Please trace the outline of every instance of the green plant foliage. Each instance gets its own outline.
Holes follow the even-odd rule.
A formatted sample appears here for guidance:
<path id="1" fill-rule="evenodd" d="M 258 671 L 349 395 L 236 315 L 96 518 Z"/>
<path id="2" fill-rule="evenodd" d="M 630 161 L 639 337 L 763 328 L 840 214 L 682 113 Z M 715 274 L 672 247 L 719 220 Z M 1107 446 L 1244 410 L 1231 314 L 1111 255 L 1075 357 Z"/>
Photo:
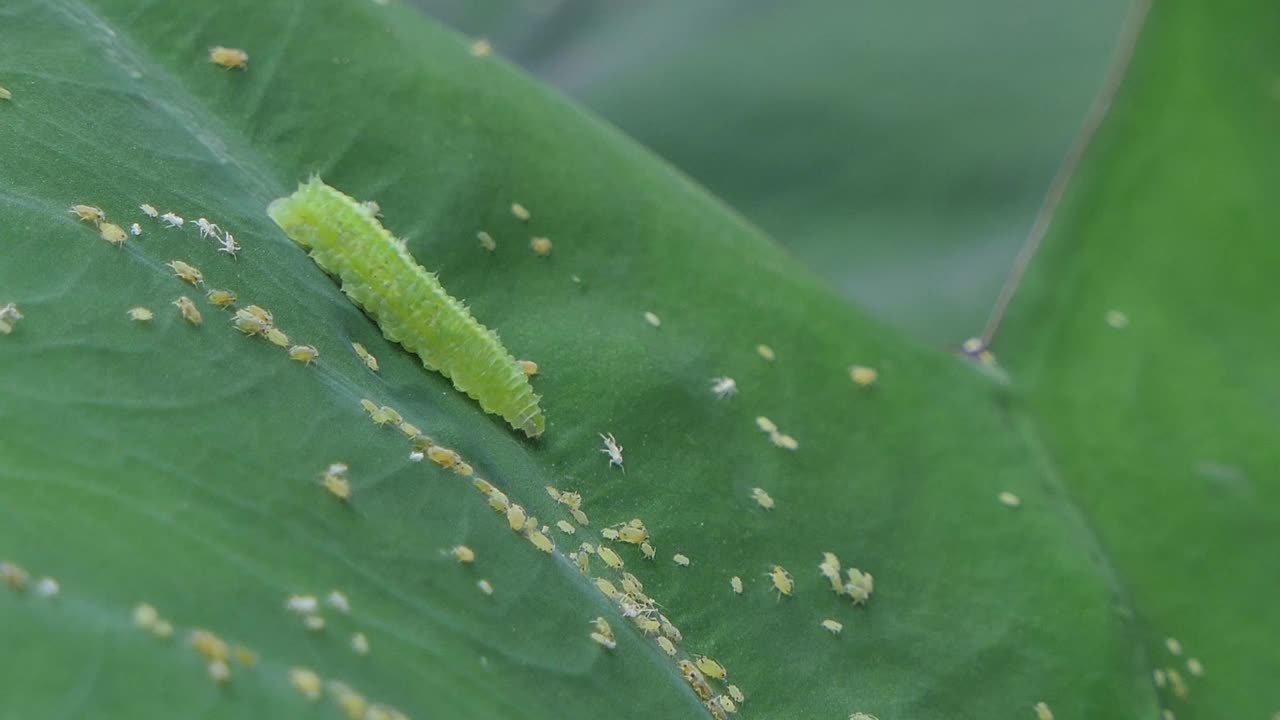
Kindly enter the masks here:
<path id="1" fill-rule="evenodd" d="M 1273 476 L 1279 463 L 1275 403 L 1280 346 L 1269 329 L 1280 310 L 1273 269 L 1280 261 L 1275 236 L 1280 219 L 1271 196 L 1280 183 L 1280 147 L 1274 130 L 1280 115 L 1279 52 L 1268 29 L 1277 17 L 1274 5 L 1256 1 L 1224 14 L 1185 3 L 1156 3 L 1124 90 L 1076 181 L 1074 194 L 1031 272 L 995 347 L 1028 392 L 1021 418 L 1096 529 L 1141 616 L 1152 665 L 1177 667 L 1188 680 L 1191 695 L 1184 703 L 1166 689 L 1160 697 L 1181 718 L 1271 717 L 1280 707 L 1276 637 L 1280 637 L 1275 557 L 1280 548 L 1280 489 Z M 1185 656 L 1195 656 L 1206 668 L 1203 679 L 1188 676 Z M 1186 649 L 1183 658 L 1170 656 L 1162 641 L 1172 635 Z"/>
<path id="2" fill-rule="evenodd" d="M 891 324 L 934 344 L 954 346 L 979 331 L 1050 183 L 1101 86 L 1131 3 L 1113 0 L 835 1 L 666 0 L 606 3 L 595 0 L 411 0 L 419 7 L 470 34 L 488 36 L 498 51 L 590 107 L 727 200 L 845 294 Z"/>
<path id="3" fill-rule="evenodd" d="M 330 698 L 312 703 L 289 685 L 289 668 L 308 667 L 418 718 L 707 717 L 672 662 L 585 579 L 565 554 L 605 526 L 642 517 L 659 552 L 651 565 L 629 546 L 618 552 L 683 633 L 682 653 L 715 656 L 748 696 L 740 717 L 844 717 L 858 709 L 886 718 L 1020 717 L 1045 700 L 1059 717 L 1157 717 L 1145 618 L 1066 488 L 1075 477 L 1055 472 L 1026 433 L 1021 397 L 968 364 L 904 340 L 852 309 L 770 241 L 631 141 L 405 8 L 335 0 L 156 4 L 31 0 L 0 9 L 0 81 L 14 96 L 0 107 L 0 303 L 15 302 L 25 315 L 0 344 L 0 558 L 60 581 L 59 596 L 0 590 L 0 697 L 17 717 L 341 717 Z M 380 202 L 385 225 L 516 354 L 536 361 L 548 429 L 539 441 L 526 441 L 391 343 L 265 215 L 265 206 L 314 172 L 351 195 Z M 404 435 L 369 422 L 360 398 L 392 406 L 546 523 L 567 517 L 542 486 L 581 491 L 592 524 L 545 555 L 509 529 L 463 477 L 411 460 Z M 178 258 L 202 268 L 206 283 L 271 310 L 279 328 L 322 353 L 311 367 L 290 361 L 282 349 L 234 331 L 229 318 L 163 265 Z M 254 648 L 260 660 L 218 688 L 186 639 L 199 626 Z M 876 575 L 876 592 L 863 608 L 831 593 L 816 567 L 824 550 Z M 326 628 L 313 633 L 283 606 L 292 593 L 347 594 L 349 615 L 325 607 Z M 116 249 L 66 212 L 74 202 L 100 206 L 112 222 L 145 230 Z M 147 635 L 129 617 L 137 602 L 151 602 L 178 630 L 168 642 Z M 189 225 L 204 216 L 233 232 L 244 248 L 233 260 Z M 354 495 L 344 504 L 320 486 L 320 474 L 334 461 L 347 462 Z M 206 61 L 212 44 L 246 49 L 248 70 L 224 70 Z M 776 563 L 795 575 L 795 595 L 777 599 L 763 575 Z M 794 453 L 774 446 L 755 423 L 765 415 L 800 442 Z M 166 229 L 136 209 L 144 201 L 189 219 L 185 229 Z M 619 645 L 610 652 L 587 638 L 596 615 L 612 623 Z M 182 293 L 196 299 L 205 321 L 192 327 L 168 304 Z M 625 472 L 609 466 L 597 434 L 613 433 L 625 450 Z M 854 386 L 846 369 L 855 362 L 880 370 L 874 387 Z M 717 400 L 709 390 L 712 376 L 735 377 L 738 395 Z M 476 562 L 463 566 L 442 551 L 461 543 L 476 550 Z M 375 375 L 349 350 L 360 341 L 381 361 Z M 128 320 L 125 310 L 143 304 L 158 313 L 151 325 Z M 768 512 L 750 500 L 750 489 L 763 486 L 778 503 Z M 529 251 L 533 234 L 555 241 L 549 258 Z M 348 648 L 357 630 L 371 641 L 366 657 Z M 818 626 L 828 616 L 845 623 L 839 638 Z M 1002 490 L 1022 497 L 1017 511 L 996 502 Z M 475 239 L 482 229 L 498 240 L 491 255 Z M 513 201 L 533 212 L 527 224 L 511 215 Z M 777 350 L 772 364 L 754 352 L 759 342 Z M 742 597 L 728 589 L 733 574 L 746 582 Z"/>

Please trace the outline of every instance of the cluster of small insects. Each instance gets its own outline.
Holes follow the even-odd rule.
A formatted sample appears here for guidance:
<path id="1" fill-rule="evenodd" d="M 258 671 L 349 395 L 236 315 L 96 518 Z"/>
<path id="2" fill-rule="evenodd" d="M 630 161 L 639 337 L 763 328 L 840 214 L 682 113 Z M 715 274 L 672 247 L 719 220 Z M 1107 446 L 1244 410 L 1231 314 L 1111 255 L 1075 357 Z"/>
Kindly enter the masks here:
<path id="1" fill-rule="evenodd" d="M 798 449 L 798 441 L 791 436 L 780 432 L 776 424 L 768 418 L 764 416 L 760 416 L 756 418 L 756 425 L 761 431 L 767 434 L 773 444 L 778 447 L 793 451 Z"/>
<path id="2" fill-rule="evenodd" d="M 342 712 L 344 717 L 360 720 L 408 720 L 408 715 L 389 705 L 370 701 L 367 697 L 341 680 L 333 679 L 326 681 L 311 668 L 296 666 L 289 669 L 287 676 L 290 685 L 306 699 L 313 702 L 319 700 L 326 692 L 336 707 Z"/>
<path id="3" fill-rule="evenodd" d="M 1186 701 L 1190 695 L 1190 688 L 1188 679 L 1184 677 L 1179 669 L 1171 665 L 1153 670 L 1153 681 L 1158 691 L 1162 692 L 1167 689 L 1177 700 Z M 1205 671 L 1203 665 L 1197 657 L 1186 657 L 1184 663 L 1186 671 L 1190 676 L 1197 677 L 1203 676 Z M 1168 654 L 1171 658 L 1181 659 L 1184 655 L 1184 650 L 1180 641 L 1172 637 L 1167 637 L 1164 644 Z M 1164 713 L 1166 717 L 1173 718 L 1173 710 L 1165 709 Z"/>
<path id="4" fill-rule="evenodd" d="M 24 593 L 30 590 L 35 596 L 43 598 L 53 598 L 58 596 L 61 591 L 60 583 L 52 577 L 43 577 L 32 583 L 30 573 L 20 565 L 7 561 L 0 561 L 0 582 L 14 592 Z"/>
<path id="5" fill-rule="evenodd" d="M 857 605 L 866 604 L 874 590 L 874 578 L 870 573 L 866 573 L 856 568 L 848 568 L 842 578 L 840 560 L 834 553 L 824 552 L 818 568 L 822 576 L 827 579 L 833 592 L 838 595 L 847 596 Z"/>

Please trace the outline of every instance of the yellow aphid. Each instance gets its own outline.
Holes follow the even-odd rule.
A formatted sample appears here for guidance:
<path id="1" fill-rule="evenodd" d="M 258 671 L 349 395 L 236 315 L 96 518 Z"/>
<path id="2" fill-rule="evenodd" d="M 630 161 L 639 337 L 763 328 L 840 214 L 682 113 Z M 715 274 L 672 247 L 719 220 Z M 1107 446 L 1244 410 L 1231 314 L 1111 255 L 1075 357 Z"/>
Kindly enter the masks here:
<path id="1" fill-rule="evenodd" d="M 549 537 L 539 530 L 532 530 L 527 533 L 527 537 L 531 544 L 540 550 L 546 553 L 551 553 L 555 550 L 555 545 Z"/>
<path id="2" fill-rule="evenodd" d="M 646 616 L 640 615 L 633 618 L 633 623 L 645 634 L 651 636 L 657 635 L 660 629 L 660 623 Z"/>
<path id="3" fill-rule="evenodd" d="M 643 542 L 640 546 L 641 553 L 646 560 L 654 560 L 656 556 L 656 551 L 652 545 L 647 542 Z"/>
<path id="4" fill-rule="evenodd" d="M 553 246 L 552 242 L 549 238 L 543 237 L 533 237 L 530 241 L 530 246 L 533 252 L 539 256 L 546 257 L 551 254 Z"/>
<path id="5" fill-rule="evenodd" d="M 475 559 L 475 554 L 472 549 L 464 545 L 459 545 L 452 548 L 448 551 L 458 562 L 465 563 L 472 563 Z"/>
<path id="6" fill-rule="evenodd" d="M 240 49 L 215 46 L 209 50 L 209 61 L 226 69 L 238 69 L 243 70 L 247 69 L 249 57 L 247 53 Z"/>
<path id="7" fill-rule="evenodd" d="M 582 499 L 580 494 L 576 492 L 561 492 L 557 500 L 561 503 L 572 509 L 580 509 L 581 507 Z"/>
<path id="8" fill-rule="evenodd" d="M 470 54 L 475 57 L 480 58 L 489 57 L 492 53 L 492 45 L 487 39 L 481 38 L 474 41 L 470 47 Z M 519 207 L 523 211 L 521 206 L 513 204 L 512 209 L 513 213 L 520 217 L 514 210 Z M 522 219 L 528 219 L 527 211 L 525 211 L 525 215 Z"/>
<path id="9" fill-rule="evenodd" d="M 229 656 L 229 648 L 226 642 L 212 632 L 201 629 L 196 629 L 191 633 L 190 640 L 191 645 L 207 659 L 211 661 L 226 661 Z"/>
<path id="10" fill-rule="evenodd" d="M 325 628 L 326 622 L 324 618 L 317 614 L 303 616 L 303 624 L 306 629 L 312 632 L 320 632 Z"/>
<path id="11" fill-rule="evenodd" d="M 737 686 L 732 684 L 727 686 L 727 692 L 732 699 L 739 704 L 745 703 L 745 696 Z"/>
<path id="12" fill-rule="evenodd" d="M 777 432 L 778 430 L 777 426 L 769 418 L 762 416 L 758 416 L 755 421 L 760 430 L 766 433 L 772 434 Z"/>
<path id="13" fill-rule="evenodd" d="M 104 212 L 100 209 L 94 206 L 77 204 L 72 206 L 68 212 L 76 217 L 78 221 L 91 222 L 97 224 L 105 221 L 106 217 Z"/>
<path id="14" fill-rule="evenodd" d="M 139 306 L 128 310 L 128 315 L 132 320 L 142 322 L 148 322 L 154 319 L 154 313 L 148 308 Z"/>
<path id="15" fill-rule="evenodd" d="M 867 713 L 861 712 L 855 712 L 849 715 L 849 720 L 880 720 L 875 716 Z"/>
<path id="16" fill-rule="evenodd" d="M 1181 643 L 1176 638 L 1170 637 L 1166 639 L 1165 644 L 1169 652 L 1177 657 L 1182 654 L 1183 650 Z"/>
<path id="17" fill-rule="evenodd" d="M 846 571 L 848 581 L 845 586 L 845 593 L 849 595 L 856 604 L 865 604 L 874 590 L 874 577 L 869 573 L 865 573 L 856 568 L 851 568 Z"/>
<path id="18" fill-rule="evenodd" d="M 482 248 L 491 253 L 496 251 L 497 245 L 495 239 L 488 233 L 483 231 L 477 232 L 477 238 Z"/>
<path id="19" fill-rule="evenodd" d="M 247 335 L 262 335 L 273 328 L 242 309 L 237 311 L 232 319 L 233 324 L 237 330 Z"/>
<path id="20" fill-rule="evenodd" d="M 278 328 L 273 326 L 267 329 L 264 336 L 268 341 L 277 346 L 282 347 L 287 347 L 291 344 L 288 336 Z"/>
<path id="21" fill-rule="evenodd" d="M 1199 677 L 1204 675 L 1203 664 L 1196 658 L 1192 657 L 1187 659 L 1186 664 L 1188 672 L 1193 676 Z"/>
<path id="22" fill-rule="evenodd" d="M 621 594 L 609 580 L 602 578 L 595 578 L 594 583 L 600 592 L 610 599 L 615 599 L 621 596 Z"/>
<path id="23" fill-rule="evenodd" d="M 623 589 L 625 593 L 631 596 L 639 598 L 643 598 L 643 585 L 639 579 L 631 573 L 623 572 L 620 577 Z"/>
<path id="24" fill-rule="evenodd" d="M 510 208 L 513 215 L 518 219 L 522 221 L 528 221 L 531 216 L 530 212 L 522 205 L 518 203 L 513 203 Z"/>
<path id="25" fill-rule="evenodd" d="M 371 417 L 378 412 L 378 406 L 369 399 L 366 398 L 359 401 L 362 407 Z"/>
<path id="26" fill-rule="evenodd" d="M 699 656 L 695 658 L 695 663 L 698 669 L 705 675 L 720 680 L 726 679 L 727 673 L 726 669 L 719 663 L 713 659 L 706 656 Z"/>
<path id="27" fill-rule="evenodd" d="M 619 539 L 619 531 L 615 528 L 605 528 L 601 530 L 602 537 L 606 539 L 611 541 Z"/>
<path id="28" fill-rule="evenodd" d="M 1180 673 L 1176 670 L 1169 667 L 1166 671 L 1170 686 L 1175 696 L 1181 699 L 1186 699 L 1189 695 L 1189 690 Z"/>
<path id="29" fill-rule="evenodd" d="M 1010 491 L 1004 491 L 998 494 L 998 499 L 1001 504 L 1009 508 L 1018 508 L 1021 503 L 1020 497 Z"/>
<path id="30" fill-rule="evenodd" d="M 520 531 L 525 527 L 527 519 L 527 515 L 523 507 L 517 504 L 510 504 L 506 511 L 507 520 L 512 531 Z"/>
<path id="31" fill-rule="evenodd" d="M 737 712 L 737 708 L 732 699 L 726 696 L 721 695 L 713 699 L 725 712 L 733 714 Z"/>
<path id="32" fill-rule="evenodd" d="M 273 316 L 271 312 L 257 305 L 249 305 L 242 309 L 247 314 L 257 320 L 264 325 L 269 326 L 273 324 Z"/>
<path id="33" fill-rule="evenodd" d="M 648 539 L 648 531 L 643 527 L 636 527 L 628 525 L 618 528 L 617 539 L 623 542 L 635 545 L 641 544 Z"/>
<path id="34" fill-rule="evenodd" d="M 360 343 L 352 343 L 352 348 L 364 363 L 371 371 L 379 372 L 379 364 L 376 358 Z"/>
<path id="35" fill-rule="evenodd" d="M 231 674 L 229 665 L 224 660 L 215 660 L 207 663 L 207 671 L 211 679 L 220 684 L 225 684 L 230 680 Z"/>
<path id="36" fill-rule="evenodd" d="M 342 711 L 347 720 L 366 720 L 369 716 L 369 704 L 365 696 L 340 683 L 331 681 L 328 686 L 335 702 Z"/>
<path id="37" fill-rule="evenodd" d="M 436 445 L 434 445 L 427 449 L 427 456 L 434 462 L 441 467 L 446 468 L 451 468 L 456 466 L 462 462 L 460 455 L 451 449 Z"/>
<path id="38" fill-rule="evenodd" d="M 549 485 L 544 487 L 547 493 L 553 500 L 560 501 L 562 495 L 558 488 Z"/>
<path id="39" fill-rule="evenodd" d="M 493 595 L 494 589 L 491 583 L 486 579 L 482 579 L 477 582 L 477 586 L 485 595 Z"/>
<path id="40" fill-rule="evenodd" d="M 590 575 L 590 554 L 585 552 L 571 552 L 569 556 L 571 560 L 573 560 L 583 575 Z"/>
<path id="41" fill-rule="evenodd" d="M 647 323 L 656 328 L 661 326 L 661 319 L 654 313 L 646 311 L 643 316 Z"/>
<path id="42" fill-rule="evenodd" d="M 730 580 L 731 588 L 735 594 L 742 594 L 744 591 L 743 582 L 739 576 L 733 576 Z"/>
<path id="43" fill-rule="evenodd" d="M 358 655 L 367 655 L 370 649 L 370 645 L 366 635 L 362 632 L 357 632 L 352 635 L 350 642 L 351 649 Z"/>
<path id="44" fill-rule="evenodd" d="M 1153 682 L 1157 688 L 1164 688 L 1167 682 L 1164 670 L 1160 669 L 1155 669 L 1153 672 Z"/>
<path id="45" fill-rule="evenodd" d="M 239 664 L 246 667 L 252 667 L 256 665 L 258 661 L 258 657 L 256 653 L 250 649 L 240 645 L 234 647 L 234 657 Z"/>
<path id="46" fill-rule="evenodd" d="M 678 553 L 673 556 L 673 561 L 678 565 L 684 567 L 688 567 L 691 561 L 687 556 L 683 554 Z"/>
<path id="47" fill-rule="evenodd" d="M 659 636 L 656 640 L 656 642 L 663 651 L 669 656 L 673 657 L 677 654 L 677 650 L 673 642 L 664 636 Z"/>
<path id="48" fill-rule="evenodd" d="M 351 488 L 349 482 L 344 478 L 340 476 L 331 474 L 326 474 L 323 478 L 322 482 L 325 488 L 335 497 L 345 502 L 350 500 L 351 495 Z"/>
<path id="49" fill-rule="evenodd" d="M 405 436 L 411 439 L 422 435 L 421 430 L 415 426 L 407 422 L 401 422 L 398 427 Z"/>
<path id="50" fill-rule="evenodd" d="M 777 447 L 789 450 L 794 450 L 798 449 L 798 441 L 790 435 L 776 433 L 770 436 L 772 441 Z"/>
<path id="51" fill-rule="evenodd" d="M 559 520 L 556 524 L 557 528 L 566 534 L 572 535 L 576 533 L 576 529 L 570 522 L 563 520 Z"/>
<path id="52" fill-rule="evenodd" d="M 608 637 L 613 637 L 613 632 L 605 617 L 597 617 L 590 622 L 596 629 L 596 631 Z"/>
<path id="53" fill-rule="evenodd" d="M 501 491 L 495 489 L 493 493 L 488 496 L 488 503 L 493 510 L 500 513 L 505 514 L 511 504 L 506 494 Z"/>
<path id="54" fill-rule="evenodd" d="M 582 526 L 589 526 L 589 519 L 585 512 L 577 508 L 571 508 L 570 513 L 577 523 Z"/>
<path id="55" fill-rule="evenodd" d="M 1129 325 L 1129 317 L 1122 311 L 1113 309 L 1108 311 L 1105 315 L 1105 320 L 1108 325 L 1114 329 L 1123 329 Z"/>
<path id="56" fill-rule="evenodd" d="M 160 619 L 149 629 L 152 634 L 159 639 L 167 639 L 173 636 L 173 626 L 169 621 Z"/>
<path id="57" fill-rule="evenodd" d="M 102 239 L 118 247 L 122 247 L 128 236 L 125 230 L 116 224 L 103 222 L 98 225 L 100 236 Z"/>
<path id="58" fill-rule="evenodd" d="M 295 345 L 289 348 L 289 357 L 293 360 L 301 362 L 308 365 L 319 357 L 319 352 L 315 347 L 308 345 Z"/>
<path id="59" fill-rule="evenodd" d="M 821 623 L 822 627 L 834 635 L 839 635 L 843 629 L 843 624 L 833 619 L 824 619 Z"/>
<path id="60" fill-rule="evenodd" d="M 167 264 L 173 271 L 175 276 L 193 285 L 203 285 L 203 275 L 199 269 L 181 260 L 174 260 Z"/>
<path id="61" fill-rule="evenodd" d="M 133 610 L 132 617 L 134 624 L 141 628 L 151 630 L 160 619 L 159 613 L 153 606 L 144 603 L 136 606 Z"/>
<path id="62" fill-rule="evenodd" d="M 775 359 L 775 352 L 769 345 L 763 344 L 757 344 L 756 349 L 757 353 L 765 360 L 771 362 Z"/>
<path id="63" fill-rule="evenodd" d="M 623 567 L 624 563 L 621 557 L 614 551 L 610 548 L 605 546 L 600 546 L 597 551 L 598 556 L 610 567 L 615 569 L 619 569 Z"/>
<path id="64" fill-rule="evenodd" d="M 188 322 L 193 325 L 198 326 L 202 324 L 202 315 L 192 301 L 187 296 L 181 296 L 175 300 L 173 304 L 179 308 L 181 316 Z"/>
<path id="65" fill-rule="evenodd" d="M 391 424 L 398 426 L 404 422 L 403 418 L 399 412 L 392 407 L 383 405 L 380 410 Z"/>
<path id="66" fill-rule="evenodd" d="M 0 562 L 0 580 L 10 588 L 16 591 L 22 591 L 26 590 L 30 577 L 28 572 L 20 566 L 12 563 L 4 562 Z"/>
<path id="67" fill-rule="evenodd" d="M 770 579 L 775 590 L 779 593 L 780 598 L 782 595 L 791 596 L 794 586 L 794 582 L 790 574 L 781 566 L 775 564 L 767 575 Z"/>
<path id="68" fill-rule="evenodd" d="M 149 217 L 154 219 L 159 217 L 159 211 L 153 206 L 147 203 L 143 203 L 138 207 L 142 212 Z"/>
<path id="69" fill-rule="evenodd" d="M 688 660 L 681 659 L 677 664 L 679 670 L 686 681 L 700 698 L 705 701 L 710 699 L 713 694 L 703 675 L 694 664 Z"/>
<path id="70" fill-rule="evenodd" d="M 0 100 L 12 100 L 12 93 L 6 88 L 0 86 Z"/>
<path id="71" fill-rule="evenodd" d="M 303 614 L 308 614 L 316 612 L 319 607 L 319 601 L 315 595 L 290 595 L 286 601 L 285 608 L 292 612 Z"/>
<path id="72" fill-rule="evenodd" d="M 522 372 L 529 378 L 538 374 L 539 370 L 537 363 L 529 360 L 517 360 L 517 365 Z"/>
<path id="73" fill-rule="evenodd" d="M 10 335 L 13 330 L 13 323 L 23 319 L 23 315 L 15 303 L 9 303 L 0 308 L 0 334 Z"/>
<path id="74" fill-rule="evenodd" d="M 322 688 L 321 678 L 313 671 L 306 668 L 296 667 L 289 670 L 289 677 L 291 685 L 309 700 L 315 700 L 320 697 Z"/>
<path id="75" fill-rule="evenodd" d="M 590 635 L 591 639 L 601 646 L 611 650 L 616 648 L 616 641 L 614 638 L 606 636 L 597 632 L 592 632 Z"/>
<path id="76" fill-rule="evenodd" d="M 823 561 L 819 566 L 820 571 L 824 577 L 828 579 L 833 591 L 839 595 L 844 594 L 845 590 L 844 584 L 841 575 L 841 568 L 839 559 L 833 553 L 827 552 L 823 552 Z"/>
<path id="77" fill-rule="evenodd" d="M 775 504 L 774 501 L 766 491 L 758 487 L 752 489 L 751 494 L 752 498 L 756 501 L 759 506 L 765 509 L 773 509 Z"/>
<path id="78" fill-rule="evenodd" d="M 206 295 L 209 302 L 213 305 L 222 308 L 228 307 L 234 305 L 238 299 L 236 293 L 229 290 L 221 289 L 213 289 L 208 291 Z"/>
<path id="79" fill-rule="evenodd" d="M 468 477 L 472 476 L 474 473 L 474 468 L 469 464 L 465 462 L 460 462 L 455 466 L 454 471 L 459 474 Z"/>
<path id="80" fill-rule="evenodd" d="M 869 367 L 857 365 L 853 365 L 849 369 L 850 376 L 853 382 L 861 387 L 868 387 L 875 383 L 878 377 L 878 372 L 874 369 Z"/>
<path id="81" fill-rule="evenodd" d="M 1036 714 L 1038 720 L 1053 720 L 1054 716 L 1048 705 L 1043 702 L 1038 702 L 1033 707 L 1033 709 Z"/>

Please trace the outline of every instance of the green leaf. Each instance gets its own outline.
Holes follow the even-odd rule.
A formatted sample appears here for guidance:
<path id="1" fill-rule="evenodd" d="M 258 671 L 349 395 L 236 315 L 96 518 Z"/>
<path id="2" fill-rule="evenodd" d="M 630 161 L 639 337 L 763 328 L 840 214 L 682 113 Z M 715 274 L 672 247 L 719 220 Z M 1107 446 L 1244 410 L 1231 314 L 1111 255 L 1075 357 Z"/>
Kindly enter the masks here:
<path id="1" fill-rule="evenodd" d="M 1268 31 L 1276 19 L 1275 6 L 1258 1 L 1222 14 L 1183 4 L 1155 3 L 1124 90 L 1074 182 L 1074 191 L 1029 273 L 997 338 L 996 349 L 1022 383 L 1028 399 L 1021 415 L 1093 525 L 1139 611 L 1153 668 L 1174 667 L 1187 679 L 1191 695 L 1184 703 L 1166 689 L 1160 700 L 1180 718 L 1271 717 L 1280 707 L 1274 639 L 1280 635 L 1275 560 L 1280 544 L 1280 486 L 1275 482 L 1279 345 L 1269 328 L 1280 310 L 1273 272 L 1280 259 L 1274 237 L 1280 216 L 1271 195 L 1280 182 L 1280 147 L 1274 131 L 1280 101 L 1275 71 L 1280 55 Z M 1191 677 L 1184 665 L 1187 655 L 1202 661 L 1205 677 Z M 1166 636 L 1179 640 L 1185 656 L 1175 658 L 1164 646 Z"/>
<path id="2" fill-rule="evenodd" d="M 857 312 L 721 204 L 607 126 L 403 8 L 335 0 L 161 4 L 62 0 L 8 5 L 0 31 L 0 80 L 14 95 L 1 106 L 0 302 L 16 302 L 25 315 L 0 347 L 0 557 L 61 582 L 60 596 L 0 592 L 0 690 L 8 712 L 21 717 L 295 717 L 314 710 L 289 684 L 289 668 L 306 667 L 417 717 L 706 717 L 675 665 L 584 578 L 564 554 L 604 526 L 642 517 L 659 552 L 651 564 L 625 546 L 622 558 L 684 634 L 681 653 L 715 656 L 747 695 L 742 717 L 843 717 L 858 709 L 886 718 L 1019 717 L 1044 700 L 1062 717 L 1152 717 L 1157 709 L 1133 613 L 1105 556 L 1040 455 L 1010 430 L 1008 390 L 961 362 L 903 340 Z M 386 224 L 519 357 L 537 360 L 548 425 L 541 441 L 525 441 L 391 343 L 265 215 L 265 206 L 314 172 L 345 192 L 380 202 Z M 391 405 L 548 524 L 563 517 L 542 486 L 581 491 L 592 523 L 547 556 L 510 530 L 463 478 L 409 459 L 405 437 L 366 418 L 360 398 Z M 228 319 L 163 266 L 178 258 L 202 268 L 206 282 L 269 309 L 290 338 L 321 350 L 313 367 L 291 362 L 280 348 L 235 332 Z M 254 649 L 261 660 L 217 688 L 185 638 L 197 626 Z M 832 594 L 815 568 L 824 550 L 876 575 L 876 591 L 865 608 Z M 231 229 L 244 247 L 235 261 L 190 227 L 168 231 L 136 210 L 142 202 Z M 65 211 L 73 202 L 99 205 L 114 223 L 142 223 L 144 234 L 115 249 Z M 350 615 L 325 609 L 326 629 L 311 633 L 283 605 L 292 593 L 347 594 Z M 151 637 L 129 619 L 138 602 L 151 603 L 179 629 L 169 642 Z M 348 505 L 325 493 L 318 476 L 333 461 L 349 463 L 353 495 Z M 251 57 L 247 71 L 227 71 L 206 61 L 210 45 L 243 47 Z M 800 442 L 795 453 L 776 448 L 755 424 L 766 415 Z M 763 575 L 776 563 L 795 575 L 795 596 L 776 598 Z M 612 653 L 587 638 L 592 617 L 606 616 L 619 638 Z M 193 328 L 168 304 L 181 293 L 195 297 L 206 321 Z M 625 475 L 602 456 L 598 433 L 613 433 L 625 450 Z M 879 369 L 875 387 L 855 387 L 846 370 L 854 362 Z M 709 379 L 735 377 L 738 396 L 716 400 Z M 382 362 L 376 376 L 348 348 L 363 342 Z M 463 542 L 477 552 L 465 567 L 441 552 Z M 751 501 L 751 488 L 764 487 L 778 503 L 770 512 Z M 158 311 L 150 326 L 125 317 L 135 304 Z M 530 235 L 554 240 L 550 258 L 529 252 Z M 357 630 L 372 644 L 363 658 L 348 648 Z M 995 501 L 1005 489 L 1023 498 L 1016 512 Z M 498 240 L 491 256 L 474 239 L 482 229 Z M 839 638 L 818 626 L 828 616 L 846 625 Z M 513 201 L 533 211 L 526 225 L 510 214 Z M 777 350 L 772 364 L 755 354 L 759 342 Z M 728 588 L 733 574 L 746 582 L 742 597 Z"/>
<path id="3" fill-rule="evenodd" d="M 886 321 L 934 344 L 955 346 L 979 331 L 1054 176 L 1102 85 L 1133 2 L 1087 0 L 1067 3 L 1000 0 L 914 2 L 801 0 L 785 3 L 665 0 L 637 3 L 529 1 L 413 0 L 417 5 L 468 33 L 488 36 L 499 51 L 587 105 L 726 199 L 844 294 Z"/>

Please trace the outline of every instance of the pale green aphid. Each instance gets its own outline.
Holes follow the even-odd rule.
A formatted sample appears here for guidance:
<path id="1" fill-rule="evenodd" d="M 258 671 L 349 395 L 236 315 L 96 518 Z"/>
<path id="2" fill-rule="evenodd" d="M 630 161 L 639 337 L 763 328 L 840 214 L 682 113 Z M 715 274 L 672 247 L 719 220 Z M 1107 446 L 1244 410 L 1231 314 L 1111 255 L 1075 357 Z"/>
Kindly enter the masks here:
<path id="1" fill-rule="evenodd" d="M 312 258 L 326 271 L 340 277 L 343 292 L 378 323 L 384 335 L 419 356 L 428 369 L 438 371 L 452 380 L 456 388 L 476 400 L 485 411 L 499 416 L 531 438 L 543 434 L 545 420 L 529 380 L 494 332 L 477 322 L 464 305 L 445 291 L 435 276 L 417 264 L 401 242 L 391 235 L 365 205 L 312 177 L 292 195 L 272 202 L 266 211 L 291 239 L 308 249 Z"/>

